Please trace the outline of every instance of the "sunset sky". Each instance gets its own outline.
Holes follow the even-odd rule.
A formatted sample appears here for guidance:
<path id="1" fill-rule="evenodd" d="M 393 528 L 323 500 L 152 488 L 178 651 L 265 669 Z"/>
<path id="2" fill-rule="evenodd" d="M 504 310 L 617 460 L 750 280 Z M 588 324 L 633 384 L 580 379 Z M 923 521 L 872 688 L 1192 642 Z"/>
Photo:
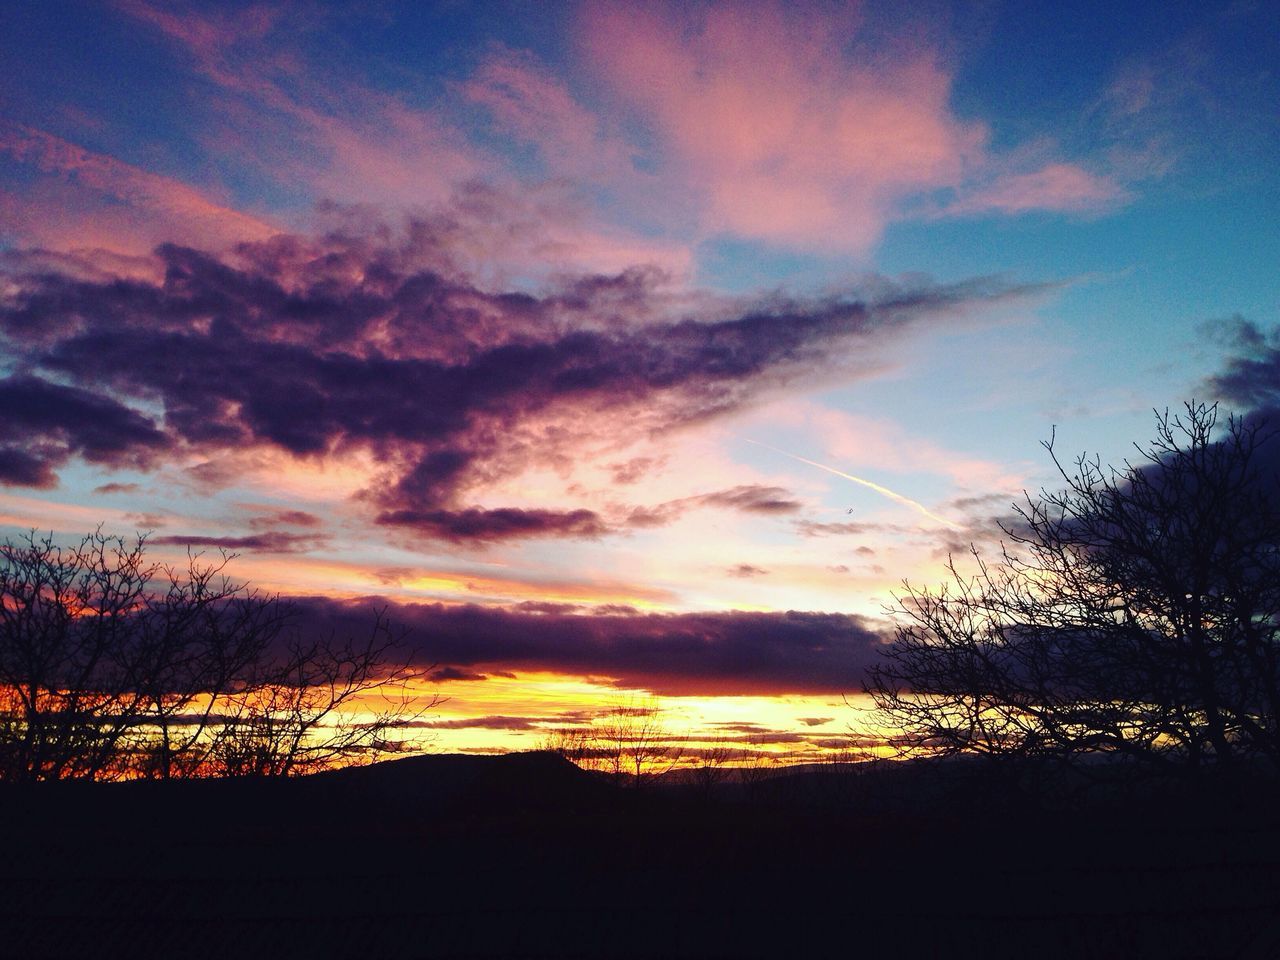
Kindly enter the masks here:
<path id="1" fill-rule="evenodd" d="M 661 695 L 675 726 L 798 755 L 844 742 L 863 671 L 892 629 L 885 612 L 899 583 L 939 581 L 948 553 L 995 542 L 1012 501 L 1055 480 L 1042 442 L 1054 430 L 1066 460 L 1085 450 L 1117 463 L 1152 433 L 1152 412 L 1198 397 L 1244 413 L 1278 405 L 1280 379 L 1280 5 L 1269 2 L 801 4 L 426 3 L 217 5 L 54 1 L 0 6 L 0 534 L 149 533 L 155 559 L 230 550 L 237 577 L 296 598 L 305 621 L 359 629 L 373 606 L 388 606 L 444 697 L 425 727 L 440 749 L 532 748 L 554 727 L 583 722 L 629 690 Z"/>

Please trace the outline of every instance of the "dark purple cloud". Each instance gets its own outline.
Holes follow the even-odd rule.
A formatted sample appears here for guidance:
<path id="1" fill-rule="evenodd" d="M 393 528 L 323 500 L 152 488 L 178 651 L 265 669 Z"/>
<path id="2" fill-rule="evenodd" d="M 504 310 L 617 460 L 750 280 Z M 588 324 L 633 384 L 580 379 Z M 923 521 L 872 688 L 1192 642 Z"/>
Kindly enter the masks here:
<path id="1" fill-rule="evenodd" d="M 662 694 L 845 693 L 860 689 L 865 668 L 877 660 L 884 637 L 878 624 L 855 615 L 791 611 L 783 613 L 729 612 L 666 614 L 533 613 L 517 609 L 429 604 L 389 604 L 374 599 L 348 602 L 319 598 L 296 599 L 302 628 L 359 635 L 372 622 L 375 611 L 384 609 L 398 630 L 406 630 L 415 661 L 492 674 L 497 670 L 544 670 L 614 678 L 624 686 L 641 686 Z"/>
<path id="2" fill-rule="evenodd" d="M 522 601 L 513 605 L 513 609 L 526 613 L 559 614 L 565 614 L 579 611 L 580 607 L 576 604 L 556 601 Z M 617 612 L 635 613 L 634 608 L 628 608 Z M 610 612 L 594 608 L 599 612 Z"/>
<path id="3" fill-rule="evenodd" d="M 1272 409 L 1280 407 L 1280 328 L 1265 330 L 1240 315 L 1206 325 L 1206 334 L 1228 349 L 1222 369 L 1208 380 L 1208 386 L 1215 395 L 1235 406 L 1250 409 Z"/>
<path id="4" fill-rule="evenodd" d="M 251 519 L 248 524 L 255 529 L 268 529 L 280 526 L 299 526 L 313 528 L 321 525 L 321 519 L 313 514 L 299 510 L 278 510 Z"/>
<path id="5" fill-rule="evenodd" d="M 427 678 L 433 682 L 444 682 L 448 681 L 463 682 L 476 682 L 486 680 L 490 677 L 486 674 L 450 666 L 446 666 L 431 670 Z"/>
<path id="6" fill-rule="evenodd" d="M 135 483 L 126 483 L 110 482 L 93 488 L 92 493 L 99 495 L 107 495 L 121 493 L 132 493 L 140 489 L 140 485 Z"/>
<path id="7" fill-rule="evenodd" d="M 316 239 L 286 235 L 222 256 L 169 244 L 156 250 L 163 277 L 153 282 L 80 273 L 33 257 L 9 256 L 4 263 L 10 290 L 0 302 L 0 341 L 15 366 L 31 372 L 4 382 L 3 406 L 10 415 L 0 446 L 0 480 L 45 487 L 73 455 L 96 463 L 144 468 L 170 448 L 214 454 L 226 448 L 269 447 L 300 457 L 330 457 L 358 448 L 385 467 L 384 478 L 364 494 L 381 524 L 444 540 L 493 540 L 532 536 L 598 536 L 603 522 L 583 512 L 533 511 L 468 503 L 469 490 L 565 454 L 586 437 L 648 434 L 738 409 L 762 389 L 829 365 L 926 317 L 1021 292 L 995 281 L 888 289 L 870 301 L 851 294 L 808 299 L 774 296 L 733 308 L 721 304 L 674 316 L 651 271 L 577 279 L 541 293 L 484 290 L 462 275 L 424 267 L 422 252 L 451 242 L 421 223 L 410 226 L 405 243 L 336 234 Z M 767 514 L 795 509 L 784 494 L 739 487 L 703 502 Z M 624 483 L 651 466 L 635 460 L 614 471 Z M 133 408 L 137 403 L 164 413 L 159 426 Z"/>
<path id="8" fill-rule="evenodd" d="M 313 548 L 326 538 L 315 535 L 303 535 L 274 531 L 238 537 L 200 536 L 196 535 L 169 535 L 151 538 L 148 543 L 158 546 L 172 546 L 192 548 L 207 548 L 231 551 L 246 551 L 272 553 L 291 553 L 304 552 Z"/>
<path id="9" fill-rule="evenodd" d="M 748 512 L 770 514 L 794 512 L 800 509 L 801 505 L 798 501 L 790 498 L 788 492 L 781 487 L 753 485 L 743 485 L 699 497 L 700 504 L 736 509 Z"/>
<path id="10" fill-rule="evenodd" d="M 150 419 L 110 397 L 74 386 L 66 386 L 32 375 L 19 375 L 0 380 L 0 483 L 49 489 L 57 483 L 56 469 L 76 455 L 92 463 L 125 468 L 145 468 L 151 464 L 158 453 L 169 445 L 169 440 Z"/>
<path id="11" fill-rule="evenodd" d="M 534 510 L 507 508 L 487 510 L 469 508 L 461 511 L 438 510 L 399 510 L 382 512 L 375 519 L 379 524 L 410 529 L 429 538 L 457 543 L 495 541 L 544 537 L 595 539 L 609 531 L 609 527 L 595 512 L 583 509 L 568 511 Z"/>

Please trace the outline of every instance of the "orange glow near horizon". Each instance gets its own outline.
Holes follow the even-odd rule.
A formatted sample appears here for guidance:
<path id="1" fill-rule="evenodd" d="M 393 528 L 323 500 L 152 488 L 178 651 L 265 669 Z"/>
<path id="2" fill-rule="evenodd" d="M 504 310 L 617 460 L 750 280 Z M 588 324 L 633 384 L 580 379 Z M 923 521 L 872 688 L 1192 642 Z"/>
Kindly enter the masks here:
<path id="1" fill-rule="evenodd" d="M 553 673 L 516 671 L 510 676 L 490 675 L 484 680 L 423 684 L 416 688 L 423 702 L 437 696 L 441 699 L 404 738 L 432 752 L 508 752 L 544 749 L 560 730 L 589 730 L 621 705 L 640 703 L 657 710 L 661 734 L 693 760 L 700 750 L 722 746 L 777 763 L 810 762 L 861 751 L 867 740 L 883 739 L 886 733 L 875 725 L 870 700 L 858 692 L 845 697 L 836 695 L 660 696 L 641 688 L 619 687 L 607 679 Z M 872 747 L 867 753 L 884 753 Z"/>

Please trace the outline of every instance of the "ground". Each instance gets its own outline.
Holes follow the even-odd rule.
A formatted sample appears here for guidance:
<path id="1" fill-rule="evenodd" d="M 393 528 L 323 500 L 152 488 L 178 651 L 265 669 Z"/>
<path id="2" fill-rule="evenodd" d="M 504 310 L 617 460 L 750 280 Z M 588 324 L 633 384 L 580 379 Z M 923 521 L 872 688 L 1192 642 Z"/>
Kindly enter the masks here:
<path id="1" fill-rule="evenodd" d="M 1266 957 L 1280 938 L 1280 807 L 1261 795 L 1218 802 L 1182 795 L 1077 809 L 1028 809 L 967 777 L 852 777 L 837 787 L 827 771 L 804 771 L 759 790 L 618 792 L 550 754 L 498 757 L 423 757 L 296 781 L 10 786 L 0 792 L 0 957 L 800 957 L 874 952 L 906 957 Z"/>

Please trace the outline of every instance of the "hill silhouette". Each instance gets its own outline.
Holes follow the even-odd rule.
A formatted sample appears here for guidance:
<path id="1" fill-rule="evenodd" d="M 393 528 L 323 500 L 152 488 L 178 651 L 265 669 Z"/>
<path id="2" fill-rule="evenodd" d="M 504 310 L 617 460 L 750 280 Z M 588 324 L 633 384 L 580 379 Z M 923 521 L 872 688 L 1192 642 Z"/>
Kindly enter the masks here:
<path id="1" fill-rule="evenodd" d="M 0 788 L 0 957 L 765 957 L 892 951 L 892 956 L 1229 957 L 1260 955 L 1280 906 L 1280 817 L 1272 796 L 1250 797 L 1244 810 L 1177 795 L 1081 810 L 1039 810 L 979 787 L 970 769 L 897 767 L 859 772 L 839 799 L 820 800 L 824 770 L 783 771 L 764 792 L 710 795 L 679 787 L 625 792 L 546 753 L 499 756 L 421 756 L 290 780 L 35 784 Z"/>

